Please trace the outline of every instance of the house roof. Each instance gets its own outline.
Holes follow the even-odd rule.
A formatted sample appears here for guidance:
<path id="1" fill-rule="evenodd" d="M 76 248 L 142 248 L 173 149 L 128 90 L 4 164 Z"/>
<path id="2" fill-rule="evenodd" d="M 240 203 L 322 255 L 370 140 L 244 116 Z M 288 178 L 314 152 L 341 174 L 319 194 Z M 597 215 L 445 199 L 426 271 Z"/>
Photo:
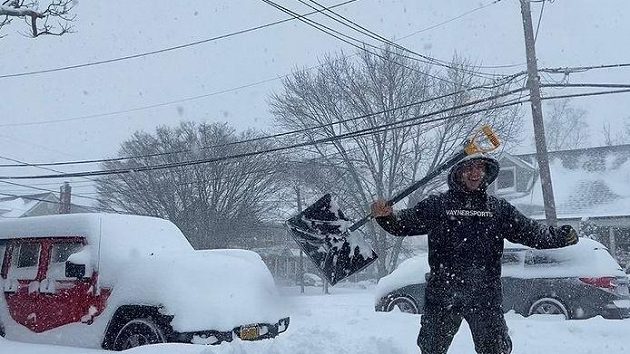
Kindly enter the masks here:
<path id="1" fill-rule="evenodd" d="M 630 145 L 613 146 L 549 152 L 550 167 L 557 213 L 559 218 L 606 217 L 630 216 L 630 189 L 628 185 L 630 178 Z M 544 212 L 541 183 L 539 178 L 535 183 L 531 193 L 524 196 L 507 196 L 507 199 L 529 217 L 544 219 Z M 517 157 L 535 163 L 535 154 L 525 154 Z"/>
<path id="2" fill-rule="evenodd" d="M 57 195 L 52 192 L 45 193 L 9 196 L 0 198 L 0 218 L 16 218 L 28 216 L 32 216 L 34 211 L 38 209 L 36 215 L 50 214 L 54 210 L 53 214 L 56 213 L 60 201 Z M 71 213 L 86 213 L 97 212 L 96 208 L 71 203 Z M 39 208 L 40 206 L 46 208 Z"/>
<path id="3" fill-rule="evenodd" d="M 44 193 L 19 196 L 9 196 L 0 198 L 0 217 L 7 218 L 11 218 L 22 217 L 26 215 L 38 205 L 41 203 L 49 203 L 46 201 L 58 203 L 59 199 L 51 192 L 49 193 Z"/>
<path id="4" fill-rule="evenodd" d="M 527 160 L 523 158 L 504 152 L 503 152 L 499 158 L 500 161 L 504 159 L 506 159 L 510 161 L 516 165 L 522 168 L 529 169 L 535 172 L 536 168 L 532 163 L 531 163 Z"/>

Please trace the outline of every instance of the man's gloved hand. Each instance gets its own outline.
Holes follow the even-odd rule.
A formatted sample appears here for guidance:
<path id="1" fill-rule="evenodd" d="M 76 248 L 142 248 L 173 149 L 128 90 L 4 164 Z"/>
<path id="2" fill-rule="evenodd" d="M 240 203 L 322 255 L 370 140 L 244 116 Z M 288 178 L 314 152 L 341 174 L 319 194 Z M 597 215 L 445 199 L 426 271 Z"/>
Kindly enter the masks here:
<path id="1" fill-rule="evenodd" d="M 391 215 L 393 212 L 393 207 L 386 202 L 387 201 L 380 199 L 382 200 L 376 200 L 371 206 L 372 216 L 375 217 L 382 217 Z"/>
<path id="2" fill-rule="evenodd" d="M 579 240 L 578 235 L 576 231 L 572 226 L 568 225 L 564 225 L 560 227 L 561 234 L 564 236 L 567 246 L 577 244 Z"/>

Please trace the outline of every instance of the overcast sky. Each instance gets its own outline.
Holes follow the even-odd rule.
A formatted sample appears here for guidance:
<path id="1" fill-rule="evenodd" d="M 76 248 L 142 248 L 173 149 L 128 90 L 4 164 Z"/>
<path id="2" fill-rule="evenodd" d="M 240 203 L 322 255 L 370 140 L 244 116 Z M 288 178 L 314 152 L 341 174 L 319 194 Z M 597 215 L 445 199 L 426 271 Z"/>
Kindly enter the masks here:
<path id="1" fill-rule="evenodd" d="M 109 157 L 115 156 L 120 143 L 137 130 L 152 131 L 159 125 L 175 125 L 184 120 L 211 122 L 227 121 L 239 128 L 255 127 L 269 131 L 273 130 L 266 100 L 270 93 L 281 88 L 279 78 L 295 69 L 315 66 L 324 54 L 344 51 L 351 54 L 356 49 L 298 21 L 290 21 L 255 31 L 155 55 L 70 70 L 0 79 L 0 156 L 33 163 Z M 3 29 L 4 38 L 0 39 L 0 76 L 93 62 L 153 51 L 215 37 L 284 19 L 288 16 L 259 0 L 199 0 L 180 2 L 147 0 L 79 1 L 76 10 L 75 33 L 59 37 L 27 38 L 16 33 L 26 30 L 19 21 Z M 360 24 L 417 52 L 448 61 L 455 52 L 485 66 L 523 64 L 498 71 L 507 74 L 526 69 L 520 8 L 518 0 L 491 1 L 435 0 L 358 0 L 334 10 Z M 628 45 L 630 0 L 557 0 L 546 3 L 538 31 L 537 48 L 540 67 L 595 65 L 630 62 L 630 49 Z M 575 100 L 573 105 L 586 110 L 596 137 L 604 121 L 618 127 L 622 119 L 630 115 L 630 94 Z M 571 75 L 570 82 L 630 83 L 630 67 Z M 303 14 L 310 11 L 296 0 L 277 0 L 281 4 Z M 48 173 L 40 170 L 2 168 L 0 175 Z M 532 3 L 535 25 L 541 12 L 541 3 Z M 353 36 L 369 40 L 338 25 L 330 25 Z M 321 4 L 329 6 L 344 0 L 320 0 Z M 485 5 L 489 6 L 456 19 L 460 15 Z M 311 19 L 326 22 L 320 14 Z M 83 166 L 79 170 L 94 169 L 98 166 Z M 0 186 L 0 191 L 17 189 Z"/>

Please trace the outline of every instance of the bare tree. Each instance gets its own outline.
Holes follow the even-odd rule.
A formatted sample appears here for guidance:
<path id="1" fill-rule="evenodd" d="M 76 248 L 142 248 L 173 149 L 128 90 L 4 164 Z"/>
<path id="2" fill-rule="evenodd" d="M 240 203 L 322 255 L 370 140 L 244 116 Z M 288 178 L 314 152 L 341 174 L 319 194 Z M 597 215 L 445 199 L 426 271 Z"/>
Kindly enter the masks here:
<path id="1" fill-rule="evenodd" d="M 587 111 L 572 107 L 569 99 L 559 101 L 554 101 L 548 105 L 547 113 L 544 120 L 547 148 L 552 151 L 562 150 L 574 147 L 586 147 L 589 141 L 588 126 L 585 119 Z"/>
<path id="2" fill-rule="evenodd" d="M 5 0 L 0 6 L 0 29 L 5 26 L 9 25 L 16 18 L 23 20 L 28 28 L 28 35 L 34 38 L 43 35 L 61 35 L 72 32 L 72 28 L 71 24 L 74 20 L 76 16 L 71 13 L 76 3 L 76 0 L 52 0 L 41 2 L 38 0 Z"/>
<path id="3" fill-rule="evenodd" d="M 282 160 L 278 155 L 257 155 L 218 162 L 190 165 L 162 170 L 112 175 L 98 181 L 98 191 L 104 207 L 121 209 L 132 213 L 162 217 L 172 221 L 184 232 L 195 248 L 220 248 L 243 245 L 242 237 L 260 224 L 266 211 L 276 205 L 266 202 L 278 189 L 279 183 L 275 173 Z M 254 138 L 259 135 L 251 130 L 237 135 L 227 124 L 196 124 L 188 121 L 176 128 L 160 127 L 154 135 L 136 132 L 131 139 L 123 143 L 119 155 L 132 158 L 120 161 L 109 161 L 104 164 L 105 169 L 133 169 L 139 166 L 147 166 L 222 157 L 243 153 L 268 149 L 271 143 L 260 140 L 236 144 L 235 141 Z"/>
<path id="4" fill-rule="evenodd" d="M 613 128 L 609 122 L 602 123 L 602 127 L 601 132 L 603 138 L 603 142 L 604 146 L 610 146 L 623 144 L 627 144 L 630 140 L 630 116 L 625 118 L 622 130 Z"/>
<path id="5" fill-rule="evenodd" d="M 500 99 L 449 111 L 444 111 L 482 97 L 487 97 L 506 89 L 505 85 L 491 84 L 484 90 L 467 90 L 480 82 L 461 60 L 445 73 L 436 72 L 387 48 L 376 54 L 360 53 L 357 62 L 343 56 L 324 58 L 317 72 L 297 71 L 284 81 L 283 93 L 271 95 L 272 114 L 283 129 L 303 131 L 301 139 L 308 141 L 324 138 L 334 138 L 344 133 L 371 128 L 379 131 L 325 144 L 320 144 L 308 149 L 310 172 L 306 183 L 316 191 L 333 193 L 347 214 L 356 217 L 365 215 L 374 198 L 389 198 L 414 180 L 418 179 L 451 155 L 481 122 L 490 123 L 501 132 L 505 141 L 513 140 L 520 126 L 520 120 L 516 110 L 504 109 L 490 109 L 482 114 L 464 114 L 472 109 L 494 106 Z M 402 239 L 390 237 L 371 223 L 362 229 L 380 256 L 377 264 L 379 276 L 385 275 L 395 267 L 402 249 Z M 443 179 L 428 186 L 415 197 L 420 198 L 444 184 Z M 395 127 L 396 123 L 414 117 L 425 117 L 415 120 L 417 124 Z M 390 129 L 378 129 L 385 124 L 394 124 Z M 445 110 L 434 116 L 427 113 Z M 352 117 L 363 117 L 348 121 Z M 430 122 L 438 117 L 442 120 Z"/>

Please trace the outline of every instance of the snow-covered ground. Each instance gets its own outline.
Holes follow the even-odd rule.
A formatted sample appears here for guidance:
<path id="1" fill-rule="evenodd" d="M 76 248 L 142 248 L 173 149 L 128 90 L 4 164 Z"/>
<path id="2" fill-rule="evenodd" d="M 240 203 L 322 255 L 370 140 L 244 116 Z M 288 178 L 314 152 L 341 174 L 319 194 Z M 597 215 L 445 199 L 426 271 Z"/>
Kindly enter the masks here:
<path id="1" fill-rule="evenodd" d="M 256 342 L 243 342 L 238 340 L 218 346 L 205 346 L 170 344 L 137 348 L 128 352 L 132 354 L 176 353 L 189 354 L 311 354 L 347 353 L 400 354 L 419 353 L 415 345 L 416 335 L 419 328 L 420 316 L 401 313 L 378 313 L 373 310 L 373 288 L 365 289 L 341 286 L 331 288 L 331 295 L 321 295 L 321 288 L 307 288 L 307 293 L 302 296 L 296 288 L 286 288 L 282 290 L 287 302 L 293 310 L 289 330 L 275 339 Z M 606 320 L 599 317 L 587 320 L 565 321 L 553 316 L 537 316 L 526 318 L 510 313 L 506 316 L 515 348 L 513 354 L 542 354 L 566 352 L 584 354 L 590 353 L 625 354 L 630 352 L 630 320 Z M 28 344 L 9 341 L 0 338 L 0 353 L 15 354 L 77 354 L 108 353 L 104 351 Z M 465 354 L 474 353 L 469 330 L 464 322 L 454 341 L 449 354 Z"/>

